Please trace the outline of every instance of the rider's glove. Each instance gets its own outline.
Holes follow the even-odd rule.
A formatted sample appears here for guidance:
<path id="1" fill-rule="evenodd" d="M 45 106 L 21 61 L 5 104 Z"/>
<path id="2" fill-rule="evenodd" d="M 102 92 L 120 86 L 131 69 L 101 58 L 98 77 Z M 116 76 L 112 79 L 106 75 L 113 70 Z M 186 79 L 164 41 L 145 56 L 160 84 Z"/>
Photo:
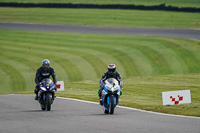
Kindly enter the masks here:
<path id="1" fill-rule="evenodd" d="M 55 85 L 55 91 L 57 91 L 57 85 Z"/>

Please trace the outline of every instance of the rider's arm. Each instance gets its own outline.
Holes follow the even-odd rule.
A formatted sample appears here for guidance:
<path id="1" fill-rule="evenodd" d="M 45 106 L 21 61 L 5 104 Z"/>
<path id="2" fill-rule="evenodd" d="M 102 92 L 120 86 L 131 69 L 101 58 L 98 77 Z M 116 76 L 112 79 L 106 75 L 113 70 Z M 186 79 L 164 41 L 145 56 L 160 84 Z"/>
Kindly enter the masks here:
<path id="1" fill-rule="evenodd" d="M 54 84 L 58 83 L 57 82 L 56 74 L 55 73 L 53 68 L 51 68 L 51 73 L 53 80 Z"/>
<path id="2" fill-rule="evenodd" d="M 40 73 L 39 69 L 37 69 L 35 78 L 35 82 L 38 86 L 39 82 L 39 79 Z"/>
<path id="3" fill-rule="evenodd" d="M 99 82 L 100 87 L 106 79 L 107 77 L 106 71 L 102 76 L 101 80 Z"/>
<path id="4" fill-rule="evenodd" d="M 106 71 L 103 75 L 101 80 L 104 82 L 107 78 L 107 73 Z"/>
<path id="5" fill-rule="evenodd" d="M 119 82 L 121 89 L 123 87 L 123 83 L 121 79 L 121 76 L 119 72 L 117 72 L 117 79 Z"/>

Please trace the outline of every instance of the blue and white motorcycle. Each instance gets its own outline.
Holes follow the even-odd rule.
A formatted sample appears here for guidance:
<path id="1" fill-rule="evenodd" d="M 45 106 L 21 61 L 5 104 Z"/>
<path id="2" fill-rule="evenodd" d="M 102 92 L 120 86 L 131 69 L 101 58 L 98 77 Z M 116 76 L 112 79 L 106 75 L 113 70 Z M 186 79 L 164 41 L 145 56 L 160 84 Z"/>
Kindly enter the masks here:
<path id="1" fill-rule="evenodd" d="M 45 80 L 44 78 L 40 84 L 40 89 L 38 93 L 38 102 L 40 103 L 42 111 L 43 110 L 45 110 L 50 111 L 51 109 L 51 104 L 53 103 L 54 99 L 54 95 L 56 90 L 56 86 L 52 81 L 51 79 L 47 78 L 45 78 Z"/>
<path id="2" fill-rule="evenodd" d="M 120 93 L 121 91 L 120 92 L 120 87 L 119 83 L 116 79 L 112 78 L 108 78 L 110 79 L 105 80 L 105 83 L 104 88 L 102 92 L 102 100 L 104 109 L 104 113 L 107 114 L 113 114 L 114 112 L 115 107 L 116 107 L 119 102 Z"/>

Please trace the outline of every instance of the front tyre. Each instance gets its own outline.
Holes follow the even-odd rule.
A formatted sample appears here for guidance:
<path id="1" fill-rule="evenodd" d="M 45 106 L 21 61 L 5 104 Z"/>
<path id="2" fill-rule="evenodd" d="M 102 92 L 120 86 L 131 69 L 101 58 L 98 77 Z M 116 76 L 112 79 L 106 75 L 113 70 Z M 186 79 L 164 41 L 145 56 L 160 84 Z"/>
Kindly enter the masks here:
<path id="1" fill-rule="evenodd" d="M 44 95 L 46 94 L 42 94 L 42 98 L 39 98 L 38 102 L 40 103 L 41 107 L 41 108 L 44 112 L 46 110 L 46 106 L 45 101 L 46 100 Z"/>
<path id="2" fill-rule="evenodd" d="M 51 98 L 49 93 L 47 93 L 46 96 L 46 107 L 47 111 L 50 111 L 51 109 Z"/>
<path id="3" fill-rule="evenodd" d="M 113 114 L 114 112 L 114 97 L 110 97 L 109 100 L 110 98 L 109 106 L 109 110 L 110 114 Z"/>

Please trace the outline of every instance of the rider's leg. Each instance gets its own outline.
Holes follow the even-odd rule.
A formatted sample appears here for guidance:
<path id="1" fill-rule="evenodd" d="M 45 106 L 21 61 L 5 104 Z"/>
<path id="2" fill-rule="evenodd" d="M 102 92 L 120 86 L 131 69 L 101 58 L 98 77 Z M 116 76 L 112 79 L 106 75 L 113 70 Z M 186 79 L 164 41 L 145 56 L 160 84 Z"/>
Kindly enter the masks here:
<path id="1" fill-rule="evenodd" d="M 101 99 L 102 93 L 104 86 L 102 85 L 98 91 L 99 99 Z"/>
<path id="2" fill-rule="evenodd" d="M 122 92 L 123 86 L 123 82 L 120 82 L 120 89 L 121 87 L 120 91 L 120 95 L 124 94 Z"/>
<path id="3" fill-rule="evenodd" d="M 35 95 L 36 93 L 35 100 L 38 100 L 38 98 L 39 86 L 37 84 L 34 91 Z"/>
<path id="4" fill-rule="evenodd" d="M 99 89 L 98 92 L 99 99 L 101 99 L 101 91 L 103 90 Z"/>
<path id="5" fill-rule="evenodd" d="M 103 105 L 102 98 L 101 99 L 102 94 L 103 86 L 101 86 L 98 92 L 100 103 L 100 105 Z"/>
<path id="6" fill-rule="evenodd" d="M 53 100 L 56 98 L 55 93 L 57 90 L 57 86 L 54 88 L 55 92 L 53 92 L 53 97 L 52 95 Z"/>
<path id="7" fill-rule="evenodd" d="M 122 95 L 123 94 L 121 89 L 120 91 L 120 95 Z"/>
<path id="8" fill-rule="evenodd" d="M 102 80 L 101 78 L 99 82 L 100 88 L 98 91 L 99 100 L 100 98 L 101 100 L 102 91 L 104 87 L 104 85 L 102 81 Z"/>

